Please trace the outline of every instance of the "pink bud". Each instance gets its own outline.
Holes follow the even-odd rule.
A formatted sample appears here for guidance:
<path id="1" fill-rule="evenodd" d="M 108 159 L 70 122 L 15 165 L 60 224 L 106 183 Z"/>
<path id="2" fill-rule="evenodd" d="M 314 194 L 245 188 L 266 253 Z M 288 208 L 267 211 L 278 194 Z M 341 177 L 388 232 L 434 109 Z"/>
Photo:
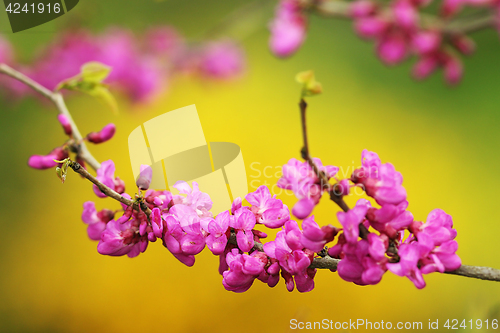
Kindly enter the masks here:
<path id="1" fill-rule="evenodd" d="M 408 1 L 404 0 L 398 0 L 393 7 L 393 11 L 396 23 L 398 25 L 404 28 L 404 29 L 413 30 L 417 27 L 418 23 L 419 15 L 418 17 L 418 12 L 414 6 Z"/>
<path id="2" fill-rule="evenodd" d="M 136 182 L 137 187 L 141 190 L 148 190 L 152 179 L 152 168 L 148 165 L 141 165 L 140 168 L 140 173 L 138 178 Z"/>
<path id="3" fill-rule="evenodd" d="M 465 2 L 464 0 L 444 0 L 441 9 L 441 15 L 445 17 L 449 17 L 455 14 L 460 10 L 461 10 Z"/>
<path id="4" fill-rule="evenodd" d="M 70 121 L 69 121 L 68 117 L 62 114 L 59 114 L 58 116 L 58 120 L 62 126 L 66 135 L 70 136 L 72 134 L 72 130 Z"/>
<path id="5" fill-rule="evenodd" d="M 59 147 L 52 150 L 48 155 L 34 155 L 29 158 L 28 165 L 33 168 L 38 169 L 48 169 L 54 167 L 59 164 L 53 160 L 62 160 L 68 157 L 68 155 L 66 151 Z"/>
<path id="6" fill-rule="evenodd" d="M 397 34 L 391 34 L 382 39 L 379 43 L 377 48 L 377 52 L 379 56 L 384 63 L 388 65 L 395 65 L 401 62 L 406 58 L 407 52 L 407 43 L 401 35 Z"/>
<path id="7" fill-rule="evenodd" d="M 115 189 L 114 189 L 117 193 L 121 194 L 124 193 L 125 189 L 125 182 L 118 177 L 116 177 L 113 182 L 114 182 Z"/>
<path id="8" fill-rule="evenodd" d="M 412 40 L 412 44 L 417 54 L 424 54 L 436 51 L 440 47 L 442 39 L 440 33 L 433 31 L 423 31 L 418 33 L 414 36 Z"/>
<path id="9" fill-rule="evenodd" d="M 184 46 L 184 41 L 181 35 L 174 28 L 166 26 L 167 27 L 156 27 L 148 30 L 145 36 L 145 42 L 147 49 L 156 54 L 161 55 L 172 55 L 181 50 Z"/>
<path id="10" fill-rule="evenodd" d="M 278 6 L 275 17 L 270 26 L 271 36 L 269 44 L 271 50 L 277 57 L 288 57 L 297 51 L 305 40 L 307 23 L 306 18 L 302 12 L 298 2 L 293 0 L 282 0 Z"/>
<path id="11" fill-rule="evenodd" d="M 445 61 L 444 66 L 444 77 L 447 83 L 451 85 L 455 85 L 459 83 L 463 75 L 463 69 L 462 64 L 459 59 L 453 56 L 449 56 Z"/>
<path id="12" fill-rule="evenodd" d="M 438 59 L 434 56 L 425 56 L 418 60 L 418 61 L 414 66 L 412 72 L 412 74 L 415 79 L 420 80 L 425 78 L 432 74 L 437 68 L 439 64 Z"/>
<path id="13" fill-rule="evenodd" d="M 163 205 L 163 201 L 158 197 L 154 197 L 153 201 L 154 205 L 158 206 L 162 206 Z"/>
<path id="14" fill-rule="evenodd" d="M 302 198 L 304 199 L 299 200 L 294 206 L 292 210 L 293 215 L 300 219 L 303 219 L 310 215 L 315 205 L 313 200 L 309 198 Z"/>
<path id="15" fill-rule="evenodd" d="M 367 18 L 362 18 L 355 21 L 355 30 L 361 38 L 374 38 L 379 37 L 386 31 L 389 26 L 388 22 L 376 17 L 365 17 Z"/>
<path id="16" fill-rule="evenodd" d="M 352 17 L 356 18 L 360 18 L 364 17 L 369 16 L 375 13 L 376 9 L 376 5 L 373 1 L 367 0 L 359 0 L 352 2 L 350 8 L 350 13 Z"/>
<path id="17" fill-rule="evenodd" d="M 347 179 L 342 179 L 338 184 L 338 186 L 337 193 L 343 196 L 348 195 L 349 195 L 350 191 L 350 187 L 349 182 Z"/>
<path id="18" fill-rule="evenodd" d="M 242 72 L 245 66 L 245 62 L 243 52 L 239 46 L 230 41 L 225 41 L 221 42 L 216 42 L 208 44 L 203 52 L 201 63 L 201 69 L 204 74 L 213 77 L 222 79 L 232 77 Z"/>
<path id="19" fill-rule="evenodd" d="M 107 125 L 99 132 L 92 132 L 87 135 L 87 139 L 88 141 L 96 144 L 101 143 L 102 143 L 111 139 L 114 135 L 116 130 L 116 126 L 112 123 L 111 123 Z"/>
<path id="20" fill-rule="evenodd" d="M 460 52 L 465 55 L 469 55 L 473 53 L 475 50 L 475 44 L 473 40 L 468 37 L 464 35 L 459 35 L 461 36 L 456 36 L 452 38 L 451 42 L 456 49 Z"/>

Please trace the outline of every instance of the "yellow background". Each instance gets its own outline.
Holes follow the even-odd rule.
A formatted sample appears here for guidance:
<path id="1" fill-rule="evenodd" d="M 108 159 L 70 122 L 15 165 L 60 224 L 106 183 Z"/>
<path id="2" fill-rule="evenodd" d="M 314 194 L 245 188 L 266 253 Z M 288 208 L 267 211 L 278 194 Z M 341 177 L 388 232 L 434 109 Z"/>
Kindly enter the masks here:
<path id="1" fill-rule="evenodd" d="M 68 98 L 68 106 L 83 133 L 97 130 L 113 121 L 119 130 L 109 143 L 90 147 L 98 160 L 114 159 L 119 176 L 126 181 L 128 193 L 135 193 L 126 139 L 133 129 L 151 118 L 186 105 L 196 104 L 207 141 L 233 142 L 241 146 L 251 190 L 266 182 L 271 186 L 277 179 L 276 171 L 292 157 L 299 158 L 301 143 L 298 103 L 299 88 L 293 77 L 300 70 L 314 69 L 326 93 L 311 99 L 308 116 L 311 152 L 325 163 L 347 168 L 359 165 L 361 152 L 364 148 L 378 152 L 383 162 L 391 162 L 403 175 L 411 210 L 417 220 L 424 220 L 432 209 L 440 207 L 452 215 L 458 234 L 459 254 L 465 264 L 500 267 L 498 235 L 500 231 L 498 212 L 500 125 L 500 74 L 498 37 L 494 31 L 477 33 L 479 52 L 465 62 L 466 72 L 464 83 L 455 89 L 444 88 L 439 75 L 423 83 L 415 83 L 408 76 L 409 64 L 388 70 L 373 55 L 372 46 L 354 36 L 349 22 L 332 21 L 313 17 L 307 41 L 297 55 L 287 60 L 274 59 L 268 52 L 265 25 L 242 40 L 249 60 L 246 75 L 235 82 L 217 83 L 186 77 L 173 80 L 168 90 L 152 103 L 145 105 L 131 105 L 120 99 L 120 114 L 116 116 L 90 97 L 74 95 Z M 15 103 L 1 102 L 0 120 L 2 185 L 0 201 L 0 332 L 127 332 L 131 331 L 186 332 L 285 332 L 292 317 L 302 321 L 365 319 L 372 321 L 422 321 L 425 328 L 429 319 L 486 319 L 487 310 L 499 301 L 500 284 L 447 275 L 432 274 L 425 277 L 428 287 L 418 291 L 409 280 L 387 273 L 378 286 L 360 287 L 344 281 L 330 271 L 318 271 L 315 289 L 309 293 L 287 292 L 282 281 L 273 289 L 257 281 L 247 293 L 237 294 L 225 291 L 217 270 L 219 260 L 206 250 L 198 256 L 193 268 L 183 266 L 159 243 L 152 243 L 145 253 L 134 259 L 102 256 L 95 251 L 97 243 L 89 240 L 80 218 L 83 201 L 95 200 L 99 207 L 117 208 L 118 204 L 109 199 L 97 199 L 90 184 L 71 172 L 63 186 L 53 171 L 30 170 L 25 163 L 31 154 L 46 154 L 65 139 L 51 105 L 33 99 Z M 71 12 L 81 13 L 81 24 L 98 32 L 111 25 L 126 25 L 138 33 L 155 24 L 173 23 L 189 36 L 196 38 L 244 1 L 227 2 L 179 1 L 116 1 L 101 2 L 86 0 Z M 4 34 L 19 48 L 21 58 L 30 59 L 37 48 L 53 37 L 51 30 L 62 31 L 72 19 L 64 17 L 46 26 L 48 33 Z M 325 197 L 314 212 L 320 225 L 332 223 L 338 226 L 335 215 L 337 207 Z M 282 193 L 280 197 L 291 207 L 296 200 Z M 270 177 L 257 174 L 267 166 Z M 347 200 L 351 206 L 356 198 Z"/>

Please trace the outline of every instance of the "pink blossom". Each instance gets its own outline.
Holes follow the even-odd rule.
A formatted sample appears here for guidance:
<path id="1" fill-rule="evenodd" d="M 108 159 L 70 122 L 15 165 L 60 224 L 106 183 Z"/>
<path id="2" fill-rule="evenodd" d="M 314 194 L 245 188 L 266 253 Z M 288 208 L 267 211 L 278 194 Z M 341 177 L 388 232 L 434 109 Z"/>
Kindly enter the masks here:
<path id="1" fill-rule="evenodd" d="M 244 54 L 240 47 L 231 41 L 220 41 L 218 42 L 212 42 L 207 44 L 202 51 L 200 68 L 203 73 L 208 76 L 221 79 L 224 79 L 236 76 L 242 72 L 245 66 Z"/>
<path id="2" fill-rule="evenodd" d="M 116 131 L 116 127 L 112 122 L 101 129 L 101 131 L 97 132 L 92 132 L 88 134 L 86 138 L 90 142 L 97 144 L 105 142 L 111 139 L 114 135 Z"/>
<path id="3" fill-rule="evenodd" d="M 212 219 L 208 224 L 207 230 L 210 234 L 207 236 L 206 241 L 207 246 L 214 255 L 221 255 L 224 251 L 226 247 L 228 240 L 227 233 L 229 226 L 229 224 L 231 217 L 228 210 L 217 215 L 215 220 Z"/>
<path id="4" fill-rule="evenodd" d="M 223 284 L 226 290 L 237 292 L 243 292 L 248 290 L 251 286 L 256 278 L 263 272 L 267 262 L 267 257 L 263 256 L 257 250 L 250 255 L 239 253 L 238 249 L 234 249 L 229 253 L 227 254 L 226 259 L 229 270 L 223 272 Z"/>
<path id="5" fill-rule="evenodd" d="M 376 234 L 370 234 L 369 240 L 361 240 L 354 243 L 347 243 L 343 245 L 342 249 L 344 253 L 344 258 L 340 261 L 337 269 L 340 277 L 346 281 L 353 282 L 359 285 L 378 284 L 386 270 L 386 260 L 384 255 L 386 248 L 384 243 Z"/>
<path id="6" fill-rule="evenodd" d="M 414 66 L 412 72 L 413 77 L 418 80 L 421 80 L 426 78 L 432 74 L 438 67 L 439 65 L 439 61 L 437 57 L 433 55 L 429 55 L 431 56 L 425 56 L 420 58 Z"/>
<path id="7" fill-rule="evenodd" d="M 278 57 L 288 57 L 297 51 L 303 43 L 306 37 L 307 20 L 306 17 L 302 11 L 299 1 L 295 0 L 281 0 L 276 10 L 275 17 L 270 26 L 271 36 L 269 43 L 271 51 Z"/>
<path id="8" fill-rule="evenodd" d="M 434 245 L 438 246 L 447 241 L 452 240 L 456 237 L 457 231 L 453 228 L 453 224 L 452 217 L 440 209 L 435 209 L 430 212 L 428 216 L 425 224 L 421 224 L 421 226 L 418 230 L 414 230 L 418 238 L 421 233 L 427 234 L 433 241 Z"/>
<path id="9" fill-rule="evenodd" d="M 233 202 L 231 208 L 231 212 L 234 216 L 234 214 L 238 209 L 242 207 L 242 199 L 241 197 L 237 197 Z"/>
<path id="10" fill-rule="evenodd" d="M 283 166 L 283 174 L 277 184 L 280 188 L 293 190 L 294 194 L 299 200 L 291 211 L 297 217 L 302 219 L 310 215 L 314 207 L 320 200 L 322 193 L 322 186 L 326 184 L 322 184 L 311 167 L 307 162 L 301 162 L 295 159 L 290 159 L 288 163 Z M 312 159 L 320 171 L 324 172 L 326 177 L 329 179 L 335 176 L 338 171 L 338 167 L 332 166 L 323 166 L 320 159 L 316 158 Z"/>
<path id="11" fill-rule="evenodd" d="M 362 154 L 362 161 L 363 165 L 361 169 L 356 169 L 353 174 L 351 180 L 355 183 L 359 183 L 364 185 L 366 193 L 377 201 L 379 205 L 394 204 L 396 205 L 406 200 L 406 191 L 402 185 L 403 179 L 401 174 L 395 170 L 393 165 L 389 163 L 381 164 L 380 160 L 376 154 L 370 152 L 365 149 Z M 369 164 L 365 160 L 369 155 Z"/>
<path id="12" fill-rule="evenodd" d="M 447 83 L 451 85 L 455 85 L 459 83 L 460 82 L 463 75 L 463 69 L 461 61 L 456 57 L 450 55 L 446 57 L 445 56 L 444 65 L 444 77 Z"/>
<path id="13" fill-rule="evenodd" d="M 281 202 L 283 201 L 276 199 L 276 196 L 272 196 L 266 185 L 262 185 L 254 192 L 247 194 L 245 198 L 252 206 L 250 209 L 255 215 L 258 223 L 260 223 L 270 228 L 277 228 L 282 227 L 290 218 L 289 208 Z"/>
<path id="14" fill-rule="evenodd" d="M 177 189 L 181 194 L 185 194 L 187 197 L 179 196 L 174 196 L 174 202 L 181 203 L 190 207 L 200 216 L 207 217 L 211 217 L 212 213 L 208 211 L 212 208 L 212 202 L 209 195 L 199 190 L 198 183 L 194 181 L 192 183 L 193 189 L 186 182 L 182 181 L 178 181 L 173 187 Z"/>
<path id="15" fill-rule="evenodd" d="M 406 39 L 401 33 L 393 33 L 387 34 L 379 40 L 377 47 L 377 53 L 383 62 L 388 65 L 394 65 L 398 64 L 404 60 L 408 54 L 408 44 Z"/>
<path id="16" fill-rule="evenodd" d="M 406 200 L 397 205 L 387 204 L 383 205 L 380 209 L 370 208 L 367 214 L 367 217 L 372 227 L 378 231 L 387 235 L 394 240 L 398 232 L 407 228 L 413 223 L 413 216 L 411 212 L 407 211 L 408 203 Z"/>
<path id="17" fill-rule="evenodd" d="M 354 21 L 355 29 L 356 32 L 360 37 L 368 39 L 379 38 L 385 34 L 389 27 L 389 23 L 385 20 L 381 18 L 374 16 L 368 16 L 366 17 L 362 17 Z"/>
<path id="18" fill-rule="evenodd" d="M 254 245 L 254 242 L 252 230 L 256 223 L 255 215 L 246 208 L 240 208 L 230 220 L 229 225 L 235 229 L 238 246 L 243 252 L 247 252 L 251 250 Z"/>
<path id="19" fill-rule="evenodd" d="M 91 240 L 100 240 L 102 232 L 106 229 L 106 223 L 107 223 L 114 218 L 114 212 L 106 209 L 101 211 L 97 212 L 94 202 L 88 201 L 83 204 L 82 221 L 88 225 L 87 230 L 88 235 Z"/>
<path id="20" fill-rule="evenodd" d="M 311 264 L 314 253 L 308 250 L 292 250 L 287 243 L 287 235 L 285 231 L 281 231 L 277 233 L 276 240 L 264 244 L 264 252 L 270 257 L 278 260 L 282 269 L 292 275 L 300 274 L 306 270 L 309 266 Z"/>
<path id="21" fill-rule="evenodd" d="M 442 36 L 438 31 L 434 31 L 421 31 L 415 34 L 412 39 L 412 43 L 413 47 L 417 53 L 421 55 L 426 54 L 437 51 L 441 45 L 442 41 Z"/>
<path id="22" fill-rule="evenodd" d="M 132 220 L 123 223 L 119 223 L 114 220 L 112 220 L 107 223 L 106 228 L 101 235 L 101 239 L 98 245 L 97 249 L 100 254 L 114 256 L 121 256 L 126 254 L 131 258 L 136 256 L 145 251 L 148 242 L 146 238 L 140 236 L 137 229 L 133 224 Z"/>
<path id="23" fill-rule="evenodd" d="M 156 207 L 152 209 L 151 216 L 151 224 L 154 236 L 158 238 L 162 238 L 163 237 L 164 223 L 162 219 L 160 208 Z"/>
<path id="24" fill-rule="evenodd" d="M 115 166 L 113 160 L 108 160 L 101 163 L 101 167 L 97 170 L 97 174 L 96 178 L 103 184 L 119 193 L 124 193 L 124 183 L 119 178 L 114 176 L 115 170 Z M 100 190 L 96 185 L 93 185 L 94 192 L 98 197 L 103 198 L 108 197 L 103 193 Z"/>
<path id="25" fill-rule="evenodd" d="M 49 154 L 45 155 L 33 155 L 29 158 L 28 165 L 33 168 L 38 169 L 46 169 L 53 168 L 59 164 L 53 160 L 63 160 L 69 156 L 66 150 L 59 147 L 52 150 Z"/>
<path id="26" fill-rule="evenodd" d="M 175 28 L 168 26 L 158 26 L 160 27 L 155 27 L 148 30 L 144 38 L 147 50 L 152 53 L 161 56 L 177 56 L 185 47 L 185 43 L 183 38 Z"/>
<path id="27" fill-rule="evenodd" d="M 399 248 L 398 254 L 401 260 L 397 263 L 390 263 L 386 264 L 387 269 L 393 273 L 399 276 L 405 276 L 411 280 L 419 290 L 420 289 L 424 288 L 426 284 L 419 269 L 417 265 L 419 258 L 419 247 L 417 243 L 411 243 L 407 244 L 402 244 Z"/>
<path id="28" fill-rule="evenodd" d="M 301 235 L 300 242 L 304 247 L 314 252 L 320 252 L 324 247 L 327 243 L 333 241 L 334 237 L 338 233 L 338 229 L 330 225 L 320 228 L 314 219 L 314 215 L 310 217 L 305 219 L 302 223 L 302 227 L 303 231 Z"/>
<path id="29" fill-rule="evenodd" d="M 376 8 L 376 4 L 373 1 L 369 0 L 356 0 L 351 3 L 350 8 L 350 12 L 352 17 L 356 18 L 360 18 L 369 16 L 375 13 Z"/>
<path id="30" fill-rule="evenodd" d="M 355 244 L 359 237 L 359 226 L 363 221 L 370 205 L 368 201 L 364 199 L 360 199 L 354 208 L 346 212 L 338 212 L 337 217 L 340 223 L 342 224 L 345 238 L 348 243 Z"/>

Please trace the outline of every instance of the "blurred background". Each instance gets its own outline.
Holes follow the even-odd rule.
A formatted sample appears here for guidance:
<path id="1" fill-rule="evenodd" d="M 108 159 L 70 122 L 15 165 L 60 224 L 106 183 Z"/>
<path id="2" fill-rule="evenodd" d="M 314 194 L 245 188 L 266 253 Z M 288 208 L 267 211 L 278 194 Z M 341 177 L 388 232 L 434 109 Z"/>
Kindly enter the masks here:
<path id="1" fill-rule="evenodd" d="M 153 117 L 189 104 L 196 104 L 207 141 L 230 141 L 241 146 L 251 191 L 263 184 L 274 185 L 279 177 L 280 167 L 293 157 L 300 158 L 301 136 L 297 104 L 300 87 L 294 80 L 295 73 L 312 68 L 325 93 L 310 99 L 308 116 L 311 154 L 346 170 L 359 165 L 362 149 L 376 151 L 384 162 L 391 162 L 403 175 L 411 211 L 417 220 L 425 220 L 431 209 L 442 208 L 453 217 L 462 263 L 500 268 L 499 244 L 500 220 L 498 213 L 500 127 L 500 44 L 495 30 L 473 34 L 479 50 L 465 62 L 465 80 L 456 88 L 445 87 L 439 74 L 420 84 L 409 78 L 410 63 L 387 69 L 374 55 L 373 46 L 355 37 L 350 22 L 312 17 L 306 43 L 291 59 L 279 60 L 269 53 L 267 23 L 273 15 L 274 2 L 264 2 L 248 24 L 233 30 L 219 23 L 247 1 L 103 1 L 85 0 L 63 17 L 39 27 L 15 34 L 5 32 L 1 35 L 14 45 L 18 57 L 27 63 L 59 33 L 75 25 L 97 33 L 116 26 L 126 28 L 139 35 L 153 26 L 170 24 L 190 40 L 202 39 L 213 31 L 239 39 L 246 55 L 246 72 L 231 81 L 217 81 L 178 75 L 151 101 L 133 104 L 118 92 L 119 115 L 114 115 L 106 106 L 89 96 L 74 94 L 67 98 L 68 106 L 82 133 L 98 130 L 111 121 L 117 125 L 117 135 L 108 143 L 90 147 L 99 161 L 114 159 L 119 174 L 133 195 L 134 182 L 128 155 L 127 137 L 134 128 Z M 207 250 L 197 256 L 195 267 L 189 268 L 177 261 L 160 243 L 150 244 L 148 251 L 136 258 L 100 256 L 96 250 L 97 243 L 89 240 L 81 216 L 83 201 L 96 200 L 98 208 L 118 208 L 113 200 L 96 198 L 89 183 L 71 172 L 63 186 L 52 170 L 40 171 L 27 167 L 29 155 L 45 154 L 65 140 L 53 106 L 36 98 L 14 100 L 3 98 L 0 105 L 1 164 L 2 184 L 0 202 L 0 332 L 90 332 L 149 331 L 286 332 L 292 318 L 302 321 L 365 319 L 371 321 L 422 321 L 426 329 L 428 320 L 465 319 L 486 319 L 500 298 L 500 284 L 438 273 L 425 276 L 427 287 L 418 291 L 409 280 L 387 273 L 379 285 L 362 287 L 341 280 L 336 274 L 322 269 L 317 272 L 315 289 L 310 293 L 287 292 L 282 280 L 274 289 L 257 281 L 247 293 L 237 294 L 224 290 L 217 269 L 219 260 Z M 338 224 L 335 214 L 339 209 L 324 197 L 314 213 L 319 224 Z M 296 199 L 283 193 L 279 197 L 291 207 Z M 3 31 L 7 31 L 5 18 L 0 16 Z M 353 195 L 346 200 L 352 206 L 357 198 Z"/>

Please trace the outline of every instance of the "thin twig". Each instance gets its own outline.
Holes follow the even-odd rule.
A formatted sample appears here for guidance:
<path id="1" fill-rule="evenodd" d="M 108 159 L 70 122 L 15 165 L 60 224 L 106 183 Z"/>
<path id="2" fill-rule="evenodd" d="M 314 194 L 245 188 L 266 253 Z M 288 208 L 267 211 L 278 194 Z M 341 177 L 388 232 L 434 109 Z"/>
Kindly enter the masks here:
<path id="1" fill-rule="evenodd" d="M 488 267 L 474 266 L 467 265 L 463 265 L 458 269 L 453 271 L 445 272 L 443 274 L 457 275 L 472 278 L 484 280 L 500 282 L 500 270 Z M 326 256 L 322 258 L 315 258 L 310 266 L 310 268 L 337 270 L 337 267 L 341 260 L 333 258 L 329 256 Z"/>
<path id="2" fill-rule="evenodd" d="M 321 171 L 315 163 L 310 155 L 309 150 L 308 142 L 306 118 L 307 104 L 303 98 L 299 101 L 299 106 L 301 114 L 301 119 L 304 145 L 301 151 L 302 158 L 307 161 L 319 179 L 321 183 L 321 185 L 330 195 L 331 200 L 335 202 L 344 212 L 348 212 L 349 208 L 343 199 L 344 198 L 335 191 L 336 185 L 331 185 L 325 173 Z"/>
<path id="3" fill-rule="evenodd" d="M 94 157 L 87 148 L 80 133 L 67 108 L 61 93 L 51 91 L 25 75 L 17 71 L 6 64 L 0 63 L 0 72 L 17 80 L 25 84 L 54 103 L 59 113 L 65 115 L 69 120 L 72 130 L 72 134 L 75 144 L 74 143 L 78 156 L 83 160 L 91 167 L 95 170 L 100 169 L 100 164 Z"/>
<path id="4" fill-rule="evenodd" d="M 454 19 L 455 20 L 447 21 L 442 19 L 437 16 L 423 13 L 420 14 L 422 25 L 427 28 L 439 28 L 446 34 L 450 35 L 457 34 L 465 34 L 488 28 L 493 28 L 495 24 L 495 16 L 489 11 L 473 19 L 467 17 Z M 305 7 L 322 16 L 328 17 L 348 19 L 352 19 L 350 11 L 351 3 L 346 1 L 332 0 L 319 1 L 311 0 L 309 4 Z"/>
<path id="5" fill-rule="evenodd" d="M 141 210 L 149 217 L 152 211 L 145 205 L 140 205 L 136 201 L 126 198 L 121 195 L 101 182 L 78 163 L 73 161 L 71 161 L 69 165 L 72 169 L 74 171 L 90 181 L 98 187 L 101 192 L 107 196 L 116 200 L 128 206 L 133 206 L 137 210 Z"/>

